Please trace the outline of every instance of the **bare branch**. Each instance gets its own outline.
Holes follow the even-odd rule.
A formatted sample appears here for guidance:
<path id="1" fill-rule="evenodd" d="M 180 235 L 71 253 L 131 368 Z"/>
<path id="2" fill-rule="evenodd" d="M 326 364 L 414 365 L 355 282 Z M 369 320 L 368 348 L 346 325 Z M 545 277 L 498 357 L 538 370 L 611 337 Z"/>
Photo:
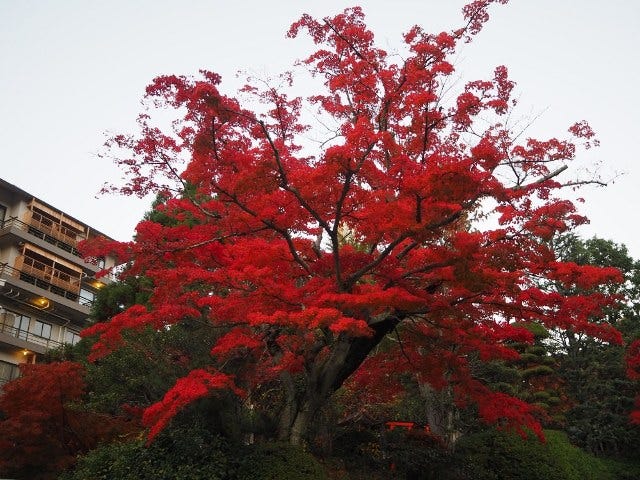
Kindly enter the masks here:
<path id="1" fill-rule="evenodd" d="M 512 190 L 516 191 L 521 189 L 525 189 L 545 182 L 557 176 L 568 168 L 568 165 L 563 165 L 554 171 L 549 173 L 546 175 L 528 184 L 524 185 L 517 185 L 512 188 Z"/>

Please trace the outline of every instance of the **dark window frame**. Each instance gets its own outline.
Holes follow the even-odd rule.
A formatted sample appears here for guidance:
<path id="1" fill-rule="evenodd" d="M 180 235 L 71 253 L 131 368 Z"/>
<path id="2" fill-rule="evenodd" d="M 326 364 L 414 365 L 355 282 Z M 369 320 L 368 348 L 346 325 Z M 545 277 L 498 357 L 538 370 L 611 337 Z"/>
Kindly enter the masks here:
<path id="1" fill-rule="evenodd" d="M 16 332 L 16 338 L 26 339 L 30 332 L 30 326 L 32 318 L 29 316 L 18 312 L 12 311 L 7 311 L 14 315 L 13 326 Z M 26 327 L 24 322 L 26 321 Z"/>
<path id="2" fill-rule="evenodd" d="M 6 361 L 0 360 L 0 386 L 12 380 L 16 379 L 19 375 L 19 366 L 12 363 Z M 6 371 L 9 375 L 3 375 Z"/>
<path id="3" fill-rule="evenodd" d="M 34 326 L 31 332 L 32 334 L 45 339 L 51 339 L 52 329 L 52 325 L 39 319 L 35 319 Z M 44 335 L 45 326 L 48 327 L 49 333 L 48 331 L 48 336 Z"/>

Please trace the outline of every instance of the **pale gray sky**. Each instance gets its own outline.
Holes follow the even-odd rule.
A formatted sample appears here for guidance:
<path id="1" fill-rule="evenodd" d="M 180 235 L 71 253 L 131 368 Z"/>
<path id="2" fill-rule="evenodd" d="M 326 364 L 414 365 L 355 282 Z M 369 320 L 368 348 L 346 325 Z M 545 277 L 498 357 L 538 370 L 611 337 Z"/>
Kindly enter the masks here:
<path id="1" fill-rule="evenodd" d="M 232 2 L 219 0 L 111 0 L 102 2 L 82 0 L 0 0 L 0 176 L 117 239 L 128 240 L 149 201 L 109 196 L 94 197 L 104 181 L 117 181 L 121 174 L 110 162 L 95 157 L 105 139 L 104 132 L 132 132 L 144 88 L 155 75 L 166 74 L 192 74 L 203 68 L 223 74 L 223 90 L 230 94 L 240 85 L 234 74 L 239 70 L 277 74 L 310 50 L 307 41 L 285 39 L 286 28 L 304 12 L 324 17 L 355 5 L 356 1 L 329 0 L 321 2 L 290 0 L 269 2 L 250 0 Z M 640 259 L 640 164 L 637 144 L 640 131 L 640 55 L 636 52 L 640 30 L 640 2 L 633 0 L 512 0 L 509 5 L 492 8 L 492 20 L 472 45 L 462 51 L 455 67 L 465 80 L 490 76 L 495 66 L 506 64 L 520 94 L 520 113 L 524 116 L 542 114 L 530 130 L 531 135 L 545 137 L 564 135 L 566 128 L 577 120 L 588 119 L 603 144 L 582 162 L 602 161 L 604 173 L 627 172 L 607 189 L 586 188 L 579 194 L 586 199 L 580 210 L 591 218 L 591 224 L 578 231 L 586 236 L 596 235 L 626 244 L 634 256 Z M 400 45 L 401 34 L 416 22 L 431 30 L 447 30 L 461 23 L 460 9 L 465 0 L 360 0 L 378 42 L 389 51 Z"/>

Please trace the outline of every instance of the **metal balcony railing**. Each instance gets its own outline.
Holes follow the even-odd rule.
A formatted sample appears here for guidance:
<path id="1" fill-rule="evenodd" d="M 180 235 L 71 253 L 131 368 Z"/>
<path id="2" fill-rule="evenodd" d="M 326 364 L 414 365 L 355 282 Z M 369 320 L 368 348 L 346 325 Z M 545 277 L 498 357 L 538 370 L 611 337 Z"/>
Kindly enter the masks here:
<path id="1" fill-rule="evenodd" d="M 0 277 L 4 276 L 16 278 L 63 297 L 84 306 L 90 307 L 93 303 L 93 298 L 86 298 L 79 294 L 79 279 L 74 291 L 70 291 L 57 285 L 52 282 L 53 277 L 46 278 L 46 276 L 42 275 L 42 271 L 32 268 L 23 264 L 22 269 L 17 269 L 6 264 L 0 263 Z M 36 275 L 31 273 L 35 271 Z"/>
<path id="2" fill-rule="evenodd" d="M 80 253 L 77 249 L 77 240 L 61 232 L 50 226 L 46 225 L 41 221 L 36 218 L 32 218 L 30 222 L 26 223 L 14 217 L 10 217 L 0 225 L 0 228 L 10 227 L 14 227 L 27 232 L 49 243 L 78 257 L 82 257 Z"/>
<path id="3" fill-rule="evenodd" d="M 63 343 L 47 338 L 39 336 L 28 331 L 18 329 L 15 327 L 4 323 L 0 323 L 0 333 L 4 333 L 30 343 L 39 345 L 47 349 L 51 349 L 59 347 L 63 345 Z"/>

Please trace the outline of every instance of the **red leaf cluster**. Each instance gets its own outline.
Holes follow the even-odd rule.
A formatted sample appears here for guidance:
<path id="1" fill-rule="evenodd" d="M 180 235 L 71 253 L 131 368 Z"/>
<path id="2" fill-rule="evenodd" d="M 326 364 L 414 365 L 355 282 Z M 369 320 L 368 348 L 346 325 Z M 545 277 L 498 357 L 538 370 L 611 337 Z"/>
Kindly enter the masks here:
<path id="1" fill-rule="evenodd" d="M 150 442 L 169 422 L 180 410 L 194 401 L 209 395 L 212 390 L 229 389 L 240 396 L 243 392 L 235 387 L 231 378 L 221 373 L 212 373 L 202 369 L 197 369 L 190 372 L 186 377 L 179 379 L 176 383 L 165 395 L 161 401 L 146 409 L 143 415 L 143 423 L 150 428 L 148 438 Z"/>
<path id="2" fill-rule="evenodd" d="M 69 361 L 46 364 L 21 364 L 21 377 L 4 385 L 0 401 L 0 411 L 2 415 L 0 422 L 0 473 L 4 476 L 16 476 L 35 479 L 57 478 L 57 474 L 74 463 L 77 456 L 94 448 L 101 442 L 110 440 L 121 434 L 139 430 L 139 426 L 125 419 L 81 410 L 79 405 L 85 392 L 84 371 L 82 365 Z"/>

